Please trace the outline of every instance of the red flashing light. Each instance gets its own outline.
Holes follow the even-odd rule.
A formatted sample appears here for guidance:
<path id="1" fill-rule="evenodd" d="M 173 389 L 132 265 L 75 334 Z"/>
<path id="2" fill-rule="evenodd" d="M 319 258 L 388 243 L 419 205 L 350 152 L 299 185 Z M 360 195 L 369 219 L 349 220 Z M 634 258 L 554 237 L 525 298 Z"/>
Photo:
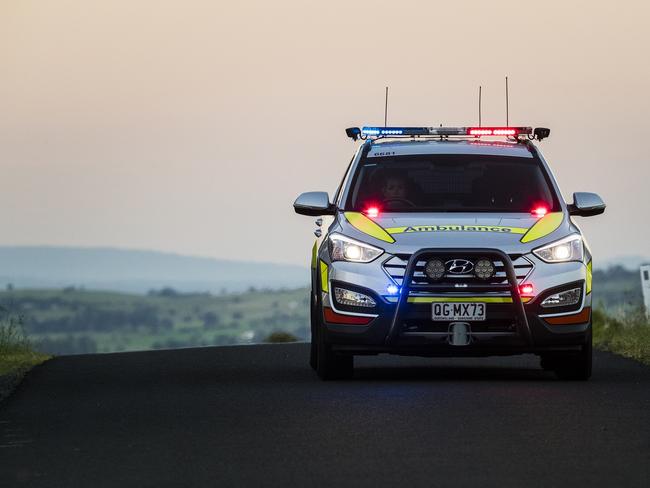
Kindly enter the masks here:
<path id="1" fill-rule="evenodd" d="M 531 212 L 532 215 L 536 217 L 544 217 L 548 212 L 548 208 L 544 206 L 536 206 Z"/>
<path id="2" fill-rule="evenodd" d="M 492 130 L 490 129 L 469 129 L 468 132 L 469 135 L 492 135 Z"/>
<path id="3" fill-rule="evenodd" d="M 379 216 L 379 208 L 375 206 L 370 206 L 364 210 L 364 214 L 368 217 L 371 218 L 375 218 Z"/>
<path id="4" fill-rule="evenodd" d="M 505 127 L 477 127 L 473 128 L 467 128 L 467 135 L 480 136 L 516 136 L 519 134 L 519 130 L 517 128 Z"/>
<path id="5" fill-rule="evenodd" d="M 520 295 L 525 296 L 532 296 L 534 292 L 534 288 L 532 284 L 522 284 L 524 285 L 520 285 L 519 289 Z"/>

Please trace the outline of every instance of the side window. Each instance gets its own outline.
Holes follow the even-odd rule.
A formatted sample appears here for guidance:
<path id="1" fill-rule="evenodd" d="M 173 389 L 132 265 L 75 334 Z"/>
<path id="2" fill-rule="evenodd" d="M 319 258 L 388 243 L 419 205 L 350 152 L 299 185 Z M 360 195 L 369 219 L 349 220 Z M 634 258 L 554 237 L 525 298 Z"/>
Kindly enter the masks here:
<path id="1" fill-rule="evenodd" d="M 644 280 L 647 281 L 650 279 L 649 275 L 649 271 L 648 270 L 644 270 L 643 274 L 644 276 Z"/>

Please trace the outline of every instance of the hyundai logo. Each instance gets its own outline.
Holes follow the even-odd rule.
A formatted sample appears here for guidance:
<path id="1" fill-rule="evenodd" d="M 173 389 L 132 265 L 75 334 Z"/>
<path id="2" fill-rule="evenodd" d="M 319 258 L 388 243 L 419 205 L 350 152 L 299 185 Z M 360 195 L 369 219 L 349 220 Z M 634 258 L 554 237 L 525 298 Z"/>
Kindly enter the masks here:
<path id="1" fill-rule="evenodd" d="M 449 273 L 454 274 L 467 274 L 472 272 L 474 265 L 471 261 L 464 259 L 454 259 L 446 262 L 445 265 Z"/>

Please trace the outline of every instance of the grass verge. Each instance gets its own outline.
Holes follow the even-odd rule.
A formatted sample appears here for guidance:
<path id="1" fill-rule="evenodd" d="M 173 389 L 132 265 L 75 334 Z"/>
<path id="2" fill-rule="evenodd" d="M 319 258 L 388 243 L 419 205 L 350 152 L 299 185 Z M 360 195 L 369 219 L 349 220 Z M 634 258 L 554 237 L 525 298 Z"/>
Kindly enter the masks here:
<path id="1" fill-rule="evenodd" d="M 48 355 L 37 352 L 33 348 L 25 333 L 21 317 L 11 313 L 5 309 L 0 307 L 0 400 L 8 396 L 21 380 L 27 371 L 50 358 Z"/>
<path id="2" fill-rule="evenodd" d="M 626 314 L 623 318 L 617 318 L 607 315 L 603 310 L 595 310 L 593 314 L 593 336 L 594 346 L 602 350 L 609 351 L 630 358 L 635 359 L 644 363 L 650 365 L 650 321 L 641 310 Z"/>
<path id="3" fill-rule="evenodd" d="M 295 342 L 300 340 L 296 336 L 288 332 L 280 331 L 275 331 L 270 334 L 265 338 L 264 342 L 269 343 L 280 343 Z"/>

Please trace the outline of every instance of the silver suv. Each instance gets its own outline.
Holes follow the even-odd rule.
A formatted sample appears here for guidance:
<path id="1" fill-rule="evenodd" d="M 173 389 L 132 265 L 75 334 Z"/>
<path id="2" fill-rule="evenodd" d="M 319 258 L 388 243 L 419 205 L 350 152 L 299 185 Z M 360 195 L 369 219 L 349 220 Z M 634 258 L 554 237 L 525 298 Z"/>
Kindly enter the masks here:
<path id="1" fill-rule="evenodd" d="M 346 378 L 353 374 L 353 356 L 385 353 L 424 356 L 481 356 L 532 353 L 540 355 L 542 368 L 555 371 L 559 378 L 587 380 L 591 375 L 592 353 L 591 325 L 592 255 L 573 217 L 599 215 L 606 207 L 595 193 L 574 193 L 572 205 L 564 202 L 548 165 L 533 142 L 548 137 L 550 129 L 522 127 L 366 127 L 346 129 L 348 136 L 361 142 L 332 201 L 325 192 L 302 193 L 294 203 L 296 213 L 318 217 L 311 263 L 311 365 L 322 379 Z"/>

